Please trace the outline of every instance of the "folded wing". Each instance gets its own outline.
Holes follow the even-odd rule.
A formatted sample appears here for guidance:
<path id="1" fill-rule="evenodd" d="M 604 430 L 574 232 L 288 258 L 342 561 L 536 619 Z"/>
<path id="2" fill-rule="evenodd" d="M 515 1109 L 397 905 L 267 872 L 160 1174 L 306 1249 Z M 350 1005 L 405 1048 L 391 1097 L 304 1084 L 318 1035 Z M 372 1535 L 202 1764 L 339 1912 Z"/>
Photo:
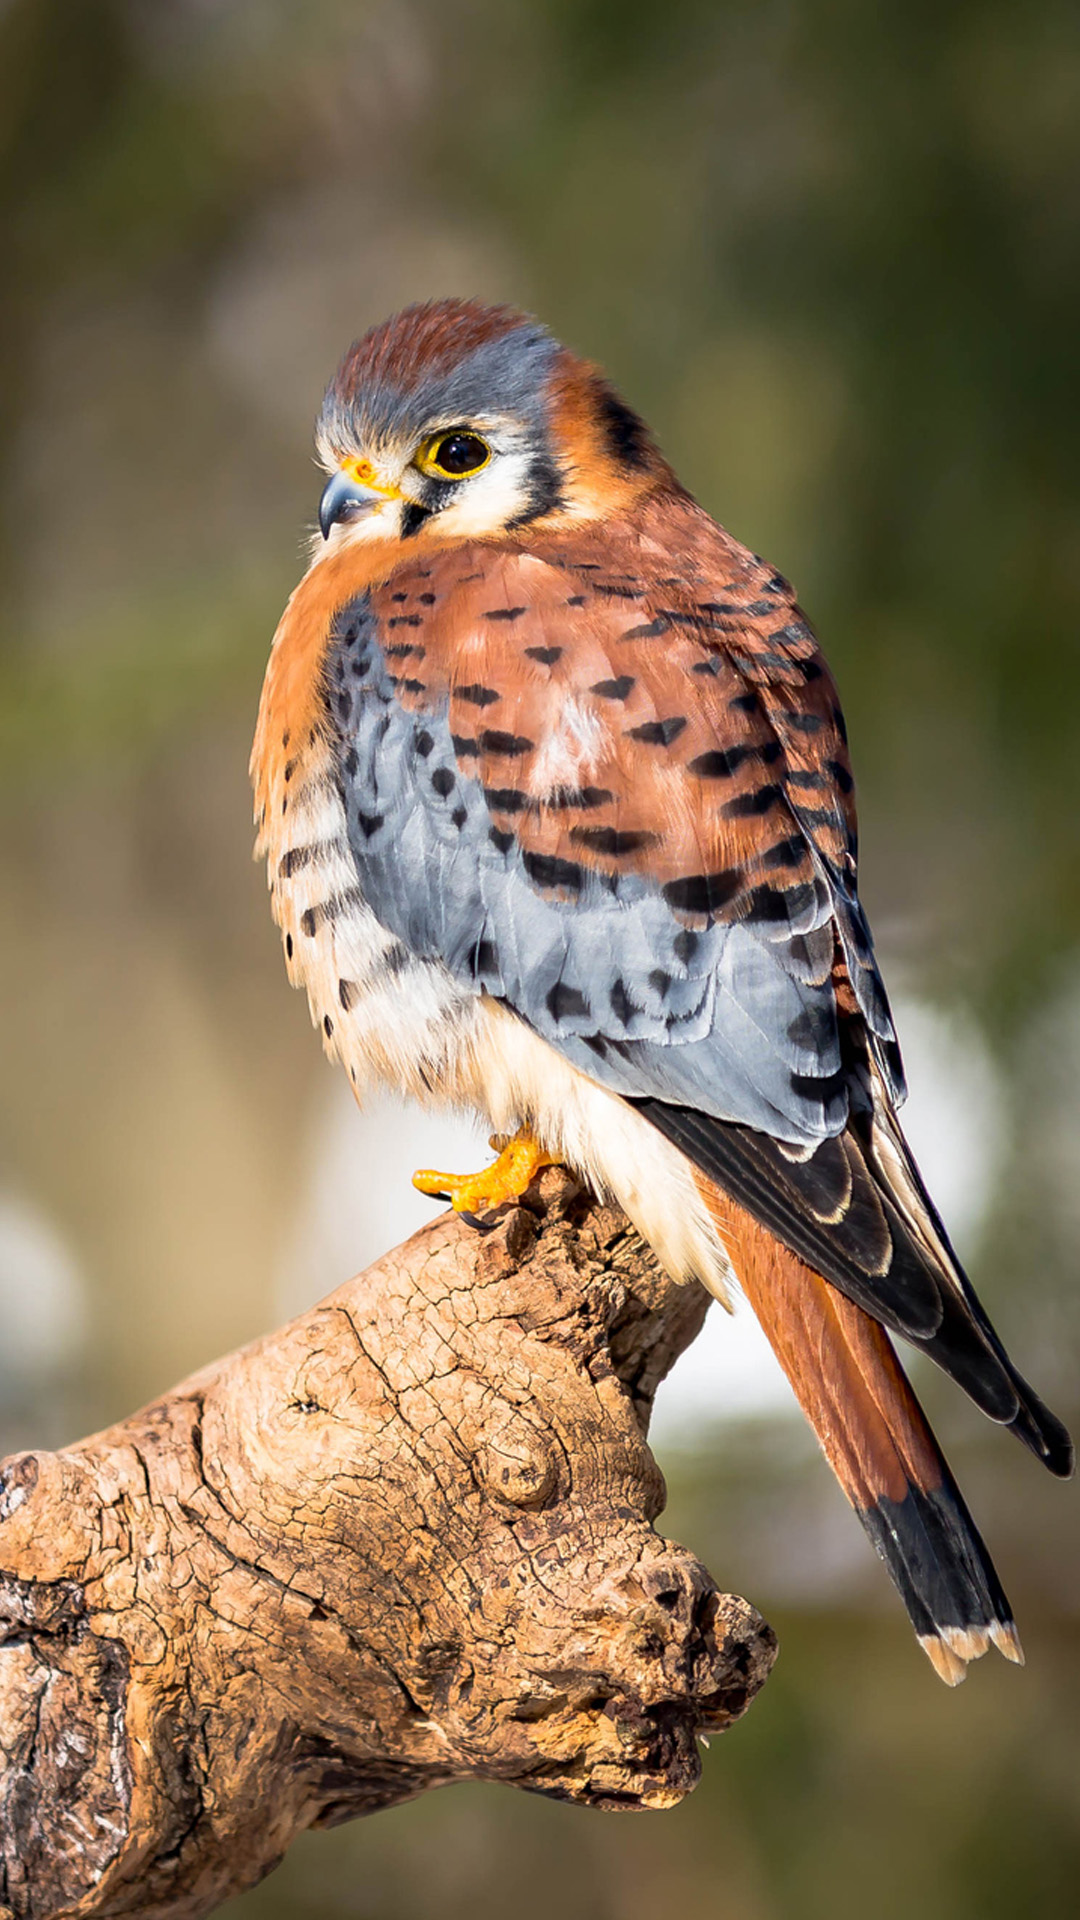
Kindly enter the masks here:
<path id="1" fill-rule="evenodd" d="M 328 659 L 327 707 L 337 731 L 352 850 L 364 895 L 382 922 L 412 950 L 439 960 L 463 983 L 501 999 L 576 1066 L 642 1109 L 715 1183 L 859 1307 L 920 1346 L 1060 1473 L 1072 1459 L 1067 1435 L 1012 1368 L 956 1261 L 894 1121 L 904 1088 L 895 1035 L 857 890 L 853 785 L 836 689 L 788 585 L 679 494 L 655 497 L 617 526 L 532 536 L 528 550 L 500 539 L 400 564 L 385 584 L 341 612 Z"/>

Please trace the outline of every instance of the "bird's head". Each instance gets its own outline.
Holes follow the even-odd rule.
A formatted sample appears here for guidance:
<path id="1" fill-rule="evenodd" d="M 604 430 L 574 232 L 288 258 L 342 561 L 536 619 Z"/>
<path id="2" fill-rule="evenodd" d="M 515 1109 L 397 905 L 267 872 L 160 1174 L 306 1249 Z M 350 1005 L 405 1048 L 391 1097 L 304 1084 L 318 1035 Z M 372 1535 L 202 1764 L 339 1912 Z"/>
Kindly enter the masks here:
<path id="1" fill-rule="evenodd" d="M 513 308 L 453 299 L 408 308 L 366 333 L 349 351 L 327 391 L 317 425 L 317 454 L 329 476 L 318 514 L 323 539 L 336 546 L 352 541 L 436 536 L 441 539 L 491 537 L 530 524 L 554 524 L 600 517 L 674 478 L 643 424 L 622 401 L 599 370 L 562 347 L 538 322 Z"/>

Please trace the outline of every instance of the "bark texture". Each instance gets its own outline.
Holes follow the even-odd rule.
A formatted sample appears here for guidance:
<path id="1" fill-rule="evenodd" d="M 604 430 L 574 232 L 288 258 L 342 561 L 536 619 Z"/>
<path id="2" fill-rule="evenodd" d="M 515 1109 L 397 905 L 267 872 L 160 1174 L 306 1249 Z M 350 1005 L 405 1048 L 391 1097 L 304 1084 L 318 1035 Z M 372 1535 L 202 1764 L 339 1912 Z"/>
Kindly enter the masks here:
<path id="1" fill-rule="evenodd" d="M 705 1295 L 667 1283 L 627 1223 L 555 1170 L 487 1235 L 447 1215 L 289 1326 L 201 1373 L 132 1418 L 61 1453 L 23 1453 L 0 1468 L 0 1920 L 53 1920 L 59 1916 L 197 1916 L 258 1881 L 304 1828 L 337 1823 L 456 1779 L 493 1779 L 602 1808 L 667 1808 L 699 1778 L 698 1730 L 721 1730 L 744 1711 L 775 1657 L 773 1633 L 744 1600 L 721 1594 L 697 1560 L 653 1531 L 665 1490 L 644 1438 L 654 1387 L 702 1323 Z"/>

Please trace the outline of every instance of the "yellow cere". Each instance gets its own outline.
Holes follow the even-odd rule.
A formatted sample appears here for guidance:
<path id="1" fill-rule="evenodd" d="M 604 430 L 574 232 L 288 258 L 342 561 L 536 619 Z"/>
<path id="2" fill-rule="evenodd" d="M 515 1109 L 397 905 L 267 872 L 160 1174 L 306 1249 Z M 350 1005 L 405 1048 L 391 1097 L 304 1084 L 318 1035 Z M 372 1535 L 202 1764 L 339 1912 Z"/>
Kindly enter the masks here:
<path id="1" fill-rule="evenodd" d="M 380 480 L 370 462 L 358 457 L 347 457 L 340 462 L 340 470 L 358 484 L 393 498 L 399 497 L 398 489 Z"/>

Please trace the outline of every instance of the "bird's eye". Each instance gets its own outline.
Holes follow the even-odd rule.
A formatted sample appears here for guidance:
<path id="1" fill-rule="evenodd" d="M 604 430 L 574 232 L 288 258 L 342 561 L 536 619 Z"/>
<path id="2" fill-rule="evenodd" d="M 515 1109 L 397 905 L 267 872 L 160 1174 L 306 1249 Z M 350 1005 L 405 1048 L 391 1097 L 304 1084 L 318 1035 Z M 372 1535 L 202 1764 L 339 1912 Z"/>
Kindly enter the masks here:
<path id="1" fill-rule="evenodd" d="M 423 472 L 441 478 L 459 478 L 479 472 L 488 462 L 491 456 L 490 448 L 480 436 L 467 431 L 458 430 L 435 436 L 425 444 L 417 457 L 417 463 Z"/>

